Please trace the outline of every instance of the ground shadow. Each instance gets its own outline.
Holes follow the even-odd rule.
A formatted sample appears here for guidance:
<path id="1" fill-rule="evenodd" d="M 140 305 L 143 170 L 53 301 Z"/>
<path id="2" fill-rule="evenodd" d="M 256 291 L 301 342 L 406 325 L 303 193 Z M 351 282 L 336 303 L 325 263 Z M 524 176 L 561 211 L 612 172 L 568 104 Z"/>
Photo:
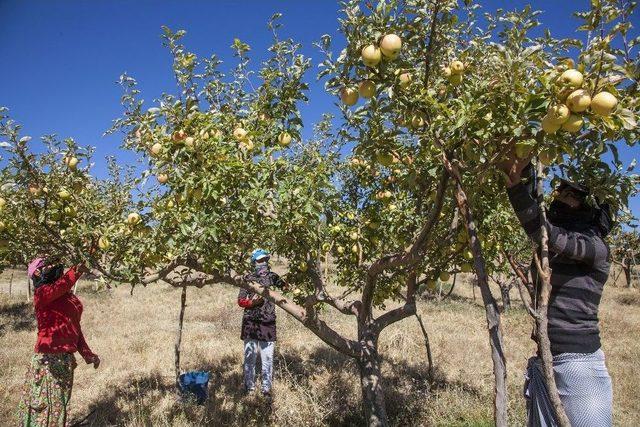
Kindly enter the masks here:
<path id="1" fill-rule="evenodd" d="M 180 403 L 175 391 L 175 386 L 171 378 L 155 374 L 142 378 L 132 379 L 130 383 L 112 388 L 99 400 L 91 404 L 87 413 L 77 415 L 75 425 L 121 425 L 126 424 L 153 425 L 151 414 L 160 397 L 175 396 L 175 403 L 163 409 L 163 417 L 170 421 L 179 418 L 201 426 L 268 425 L 280 424 L 275 419 L 271 404 L 258 393 L 246 396 L 243 389 L 241 368 L 237 357 L 228 356 L 214 361 L 202 361 L 195 366 L 210 373 L 209 397 L 204 406 Z M 286 349 L 277 352 L 274 367 L 277 380 L 284 377 L 298 389 L 314 393 L 313 397 L 330 410 L 318 424 L 333 426 L 360 426 L 365 424 L 360 404 L 357 366 L 354 360 L 326 347 L 320 347 L 309 353 L 301 353 Z M 437 390 L 453 387 L 475 397 L 481 393 L 467 384 L 449 381 L 436 366 L 431 377 L 426 363 L 416 365 L 400 360 L 384 360 L 384 388 L 391 425 L 415 425 L 411 417 L 425 405 L 428 398 Z M 329 375 L 328 381 L 329 387 L 314 387 L 312 381 L 316 374 Z M 279 398 L 276 393 L 273 407 L 277 407 Z M 77 421 L 86 416 L 82 424 Z"/>
<path id="2" fill-rule="evenodd" d="M 9 331 L 14 331 L 18 332 L 35 328 L 35 317 L 31 303 L 25 302 L 20 302 L 18 303 L 11 303 L 0 307 L 0 337 Z"/>

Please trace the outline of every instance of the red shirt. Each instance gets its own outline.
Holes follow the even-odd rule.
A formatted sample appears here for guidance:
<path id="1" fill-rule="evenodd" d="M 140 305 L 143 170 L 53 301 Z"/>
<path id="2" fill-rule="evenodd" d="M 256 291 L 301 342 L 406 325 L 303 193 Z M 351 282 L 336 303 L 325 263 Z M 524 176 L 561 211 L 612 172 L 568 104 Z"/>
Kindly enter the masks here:
<path id="1" fill-rule="evenodd" d="M 78 267 L 73 267 L 54 283 L 40 286 L 34 292 L 34 305 L 38 328 L 38 337 L 35 349 L 36 353 L 73 353 L 78 351 L 88 364 L 94 355 L 85 341 L 80 324 L 83 307 L 81 301 L 70 291 L 82 274 L 76 271 Z"/>

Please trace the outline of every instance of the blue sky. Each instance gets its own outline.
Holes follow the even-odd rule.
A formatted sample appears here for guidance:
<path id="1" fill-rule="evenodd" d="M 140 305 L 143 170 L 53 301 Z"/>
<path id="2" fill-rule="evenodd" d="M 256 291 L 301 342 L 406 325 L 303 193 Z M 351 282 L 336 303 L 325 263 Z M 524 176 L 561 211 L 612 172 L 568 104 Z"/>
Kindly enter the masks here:
<path id="1" fill-rule="evenodd" d="M 263 57 L 271 39 L 265 23 L 274 12 L 283 12 L 283 36 L 292 37 L 303 44 L 305 54 L 316 60 L 314 66 L 322 57 L 312 44 L 325 33 L 336 35 L 338 11 L 338 3 L 330 0 L 215 0 L 159 1 L 144 0 L 90 1 L 0 0 L 0 57 L 3 63 L 0 78 L 0 105 L 8 107 L 13 118 L 23 124 L 26 133 L 36 137 L 53 132 L 62 137 L 72 136 L 82 145 L 96 146 L 97 174 L 106 169 L 101 160 L 105 155 L 116 155 L 121 162 L 133 162 L 133 156 L 118 149 L 118 137 L 102 137 L 103 133 L 122 112 L 120 101 L 121 90 L 115 83 L 121 73 L 127 72 L 138 80 L 145 99 L 149 102 L 164 92 L 175 92 L 175 86 L 171 72 L 171 60 L 159 37 L 162 24 L 174 29 L 186 29 L 188 34 L 184 41 L 190 51 L 206 56 L 216 52 L 224 61 L 232 61 L 232 51 L 229 47 L 236 36 L 252 46 L 252 57 L 258 60 Z M 576 37 L 572 8 L 587 9 L 589 0 L 558 1 L 554 0 L 507 1 L 485 0 L 480 3 L 489 11 L 499 7 L 511 9 L 531 3 L 545 12 L 540 18 L 556 37 Z M 323 82 L 315 82 L 315 67 L 309 77 L 311 85 L 310 103 L 302 107 L 307 136 L 313 124 L 323 112 L 335 111 L 334 98 L 324 93 Z M 636 216 L 640 215 L 640 199 L 636 198 L 631 205 Z M 622 153 L 630 162 L 632 154 L 629 148 Z"/>

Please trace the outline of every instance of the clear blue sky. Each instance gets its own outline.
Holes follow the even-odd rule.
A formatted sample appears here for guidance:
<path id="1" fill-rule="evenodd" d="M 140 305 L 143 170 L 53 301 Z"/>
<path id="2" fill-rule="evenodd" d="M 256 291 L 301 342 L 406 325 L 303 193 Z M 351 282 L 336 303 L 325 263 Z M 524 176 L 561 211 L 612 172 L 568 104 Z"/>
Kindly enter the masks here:
<path id="1" fill-rule="evenodd" d="M 118 149 L 118 137 L 102 137 L 103 133 L 122 112 L 119 100 L 122 91 L 115 83 L 121 73 L 127 72 L 139 81 L 145 100 L 150 101 L 162 93 L 175 91 L 170 57 L 160 40 L 160 26 L 166 25 L 173 29 L 185 29 L 188 33 L 184 41 L 190 51 L 206 56 L 216 52 L 224 61 L 232 61 L 230 45 L 236 36 L 252 46 L 252 56 L 257 60 L 263 57 L 271 38 L 265 23 L 274 12 L 283 12 L 283 36 L 292 37 L 303 44 L 305 53 L 313 59 L 322 59 L 312 44 L 325 33 L 336 35 L 338 11 L 338 3 L 330 0 L 209 0 L 166 1 L 136 0 L 86 1 L 0 0 L 0 57 L 3 63 L 0 78 L 0 105 L 9 107 L 11 116 L 24 125 L 25 131 L 35 138 L 47 133 L 55 133 L 62 137 L 73 136 L 80 144 L 97 146 L 97 174 L 105 170 L 103 159 L 105 155 L 115 155 L 123 162 L 133 162 L 133 156 Z M 571 16 L 572 8 L 587 9 L 589 0 L 517 0 L 507 1 L 485 0 L 480 2 L 487 9 L 520 7 L 530 3 L 544 12 L 540 20 L 558 37 L 575 37 L 575 22 Z M 312 125 L 324 111 L 336 111 L 333 98 L 324 92 L 323 82 L 315 82 L 316 68 L 308 75 L 311 84 L 310 103 L 302 107 L 306 126 L 304 134 L 309 135 Z M 630 161 L 632 156 L 639 157 L 640 153 L 625 149 L 621 154 Z M 636 216 L 640 215 L 640 199 L 636 198 L 631 205 Z"/>

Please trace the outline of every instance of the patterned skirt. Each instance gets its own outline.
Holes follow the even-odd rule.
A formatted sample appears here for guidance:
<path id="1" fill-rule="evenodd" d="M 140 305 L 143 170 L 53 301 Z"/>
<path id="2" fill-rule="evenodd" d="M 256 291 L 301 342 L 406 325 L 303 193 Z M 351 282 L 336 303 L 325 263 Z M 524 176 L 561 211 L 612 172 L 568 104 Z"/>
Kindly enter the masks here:
<path id="1" fill-rule="evenodd" d="M 593 353 L 565 353 L 554 356 L 553 361 L 554 374 L 560 398 L 570 422 L 573 427 L 610 427 L 612 423 L 612 383 L 605 364 L 604 352 L 600 349 Z M 557 425 L 545 382 L 540 359 L 534 357 L 529 360 L 524 391 L 527 401 L 528 427 L 553 427 Z"/>
<path id="2" fill-rule="evenodd" d="M 68 407 L 71 396 L 74 370 L 77 365 L 73 354 L 69 353 L 47 354 L 40 354 L 36 353 L 32 358 L 25 378 L 22 399 L 19 405 L 19 425 L 25 427 L 66 427 L 68 420 Z"/>

